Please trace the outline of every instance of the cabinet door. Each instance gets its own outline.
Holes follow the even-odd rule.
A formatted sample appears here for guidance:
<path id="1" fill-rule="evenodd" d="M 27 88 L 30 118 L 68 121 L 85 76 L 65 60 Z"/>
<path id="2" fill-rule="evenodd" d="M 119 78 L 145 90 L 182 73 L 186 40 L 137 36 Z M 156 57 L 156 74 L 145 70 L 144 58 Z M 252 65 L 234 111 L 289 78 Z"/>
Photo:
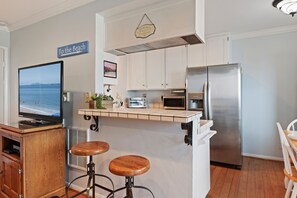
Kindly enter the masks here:
<path id="1" fill-rule="evenodd" d="M 165 50 L 163 49 L 159 50 L 147 51 L 147 62 L 146 66 L 147 70 L 147 88 L 151 90 L 158 89 L 164 89 L 165 87 Z"/>
<path id="2" fill-rule="evenodd" d="M 180 47 L 167 48 L 166 51 L 166 79 L 166 88 L 169 89 L 185 88 L 186 70 L 186 47 L 184 46 L 178 46 Z"/>
<path id="3" fill-rule="evenodd" d="M 139 52 L 141 53 L 136 53 L 127 55 L 127 86 L 128 90 L 141 90 L 146 89 L 146 78 L 145 63 L 146 57 L 145 52 Z"/>
<path id="4" fill-rule="evenodd" d="M 206 61 L 207 65 L 211 65 L 228 64 L 229 62 L 229 53 L 230 49 L 229 44 L 229 36 L 225 35 L 223 36 L 219 36 L 211 37 L 206 39 Z"/>
<path id="5" fill-rule="evenodd" d="M 206 55 L 205 53 L 206 49 L 205 44 L 196 44 L 194 45 L 188 45 L 188 57 L 187 55 L 188 61 L 188 66 L 189 68 L 192 67 L 206 66 Z"/>
<path id="6" fill-rule="evenodd" d="M 3 172 L 1 180 L 1 189 L 2 193 L 6 195 L 11 198 L 18 198 L 21 193 L 21 171 L 20 173 L 21 168 L 20 164 L 2 155 L 2 170 Z"/>

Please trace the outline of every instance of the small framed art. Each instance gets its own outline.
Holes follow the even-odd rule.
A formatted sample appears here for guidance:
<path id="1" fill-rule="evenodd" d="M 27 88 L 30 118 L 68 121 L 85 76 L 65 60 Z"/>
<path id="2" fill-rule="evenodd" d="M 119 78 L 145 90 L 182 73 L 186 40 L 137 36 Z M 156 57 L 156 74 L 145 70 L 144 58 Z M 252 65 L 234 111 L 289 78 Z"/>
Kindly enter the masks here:
<path id="1" fill-rule="evenodd" d="M 103 62 L 104 68 L 104 77 L 113 78 L 117 78 L 117 63 L 112 62 L 104 60 L 104 64 Z"/>

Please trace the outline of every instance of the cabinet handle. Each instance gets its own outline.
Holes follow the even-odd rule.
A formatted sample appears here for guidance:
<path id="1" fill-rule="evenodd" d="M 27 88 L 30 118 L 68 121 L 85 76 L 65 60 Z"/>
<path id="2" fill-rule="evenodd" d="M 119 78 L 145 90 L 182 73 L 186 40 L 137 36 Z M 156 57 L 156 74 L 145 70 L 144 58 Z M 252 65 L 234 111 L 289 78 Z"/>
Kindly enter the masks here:
<path id="1" fill-rule="evenodd" d="M 168 83 L 165 84 L 168 86 Z"/>
<path id="2" fill-rule="evenodd" d="M 163 86 L 165 84 L 160 84 Z"/>
<path id="3" fill-rule="evenodd" d="M 3 170 L 0 171 L 0 176 L 4 175 L 3 174 Z"/>

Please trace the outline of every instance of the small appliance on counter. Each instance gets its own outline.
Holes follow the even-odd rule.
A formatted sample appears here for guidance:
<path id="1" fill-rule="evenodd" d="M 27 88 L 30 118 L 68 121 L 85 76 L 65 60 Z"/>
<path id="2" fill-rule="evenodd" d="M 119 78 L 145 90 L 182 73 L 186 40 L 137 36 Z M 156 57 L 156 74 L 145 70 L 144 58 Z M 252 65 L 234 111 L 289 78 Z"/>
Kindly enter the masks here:
<path id="1" fill-rule="evenodd" d="M 183 89 L 179 90 L 171 90 L 170 95 L 163 96 L 163 105 L 164 109 L 169 110 L 185 110 L 186 108 L 186 91 Z"/>
<path id="2" fill-rule="evenodd" d="M 147 99 L 144 97 L 131 97 L 133 98 L 128 98 L 127 101 L 127 107 L 130 108 L 147 108 Z"/>

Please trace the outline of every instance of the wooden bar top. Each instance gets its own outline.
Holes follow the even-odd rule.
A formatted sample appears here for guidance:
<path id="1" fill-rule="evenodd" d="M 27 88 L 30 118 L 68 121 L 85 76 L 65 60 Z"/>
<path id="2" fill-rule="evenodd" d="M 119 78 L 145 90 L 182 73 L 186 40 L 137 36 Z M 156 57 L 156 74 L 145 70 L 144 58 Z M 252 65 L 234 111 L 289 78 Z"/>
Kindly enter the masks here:
<path id="1" fill-rule="evenodd" d="M 9 131 L 19 133 L 30 133 L 42 131 L 47 130 L 59 128 L 63 127 L 62 124 L 48 125 L 42 126 L 37 126 L 27 125 L 16 122 L 17 123 L 13 123 L 5 124 L 0 123 L 0 129 L 8 130 Z"/>
<path id="2" fill-rule="evenodd" d="M 161 121 L 170 122 L 187 123 L 192 121 L 196 116 L 201 117 L 202 113 L 199 111 L 174 110 L 152 109 L 140 109 L 118 108 L 112 108 L 110 109 L 79 109 L 78 114 L 81 115 L 93 116 L 106 117 L 120 118 L 133 119 L 146 120 Z"/>

